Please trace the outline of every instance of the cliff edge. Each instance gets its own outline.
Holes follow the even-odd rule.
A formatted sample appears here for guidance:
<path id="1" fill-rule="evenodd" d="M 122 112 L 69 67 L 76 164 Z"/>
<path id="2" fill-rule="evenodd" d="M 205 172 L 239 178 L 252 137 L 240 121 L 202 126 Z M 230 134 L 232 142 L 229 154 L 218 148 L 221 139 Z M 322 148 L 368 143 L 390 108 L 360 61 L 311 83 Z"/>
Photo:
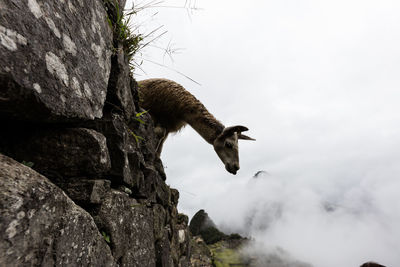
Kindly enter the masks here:
<path id="1" fill-rule="evenodd" d="M 166 184 L 162 163 L 155 155 L 156 138 L 151 118 L 138 105 L 137 84 L 131 74 L 129 60 L 131 56 L 115 30 L 125 1 L 67 0 L 52 2 L 41 0 L 18 1 L 4 0 L 0 2 L 0 118 L 1 122 L 0 145 L 0 266 L 188 266 L 190 256 L 188 222 L 188 217 L 177 212 L 179 193 Z"/>

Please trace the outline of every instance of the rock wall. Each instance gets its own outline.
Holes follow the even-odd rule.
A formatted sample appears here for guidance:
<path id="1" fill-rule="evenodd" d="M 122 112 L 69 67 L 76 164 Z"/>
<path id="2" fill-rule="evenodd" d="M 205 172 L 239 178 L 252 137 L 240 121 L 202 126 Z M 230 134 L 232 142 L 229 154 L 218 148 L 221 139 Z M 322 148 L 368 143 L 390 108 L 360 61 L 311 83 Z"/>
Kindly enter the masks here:
<path id="1" fill-rule="evenodd" d="M 154 134 L 153 122 L 148 114 L 140 115 L 141 122 L 135 119 L 137 114 L 143 111 L 138 104 L 137 84 L 130 73 L 129 61 L 118 39 L 114 36 L 109 21 L 115 19 L 115 2 L 108 0 L 61 0 L 56 2 L 40 0 L 0 0 L 0 121 L 1 125 L 0 140 L 0 266 L 188 266 L 190 255 L 188 217 L 177 212 L 179 193 L 166 184 L 162 163 L 155 155 L 156 138 Z M 118 5 L 123 6 L 125 1 L 120 0 Z"/>

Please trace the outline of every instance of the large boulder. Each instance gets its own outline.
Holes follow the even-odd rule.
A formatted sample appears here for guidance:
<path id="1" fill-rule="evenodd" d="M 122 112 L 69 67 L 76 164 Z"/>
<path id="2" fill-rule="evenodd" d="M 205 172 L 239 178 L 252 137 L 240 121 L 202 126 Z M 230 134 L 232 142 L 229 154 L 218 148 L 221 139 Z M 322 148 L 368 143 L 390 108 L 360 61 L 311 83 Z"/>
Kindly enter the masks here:
<path id="1" fill-rule="evenodd" d="M 110 157 L 106 143 L 106 139 L 102 134 L 91 129 L 81 128 L 47 128 L 43 127 L 29 128 L 14 128 L 10 127 L 1 133 L 0 148 L 5 151 L 14 158 L 21 161 L 32 162 L 34 169 L 50 178 L 54 178 L 61 177 L 62 180 L 68 177 L 84 176 L 91 177 L 91 176 L 98 177 L 107 172 L 111 166 Z"/>
<path id="2" fill-rule="evenodd" d="M 70 179 L 60 182 L 58 185 L 73 201 L 79 205 L 84 208 L 93 207 L 94 205 L 98 205 L 102 203 L 111 189 L 111 183 L 109 180 L 95 179 L 97 180 L 79 179 Z"/>
<path id="3" fill-rule="evenodd" d="M 134 199 L 129 197 L 126 193 L 115 190 L 111 190 L 107 195 L 99 208 L 92 214 L 99 228 L 108 238 L 112 249 L 112 253 L 117 262 L 122 266 L 136 266 L 138 267 L 147 266 L 151 267 L 155 265 L 154 231 L 153 212 L 151 208 L 139 203 Z"/>
<path id="4" fill-rule="evenodd" d="M 46 178 L 28 167 L 0 154 L 0 266 L 116 266 L 110 250 L 97 228 L 92 217 L 85 211 L 68 198 L 63 191 L 54 185 Z"/>
<path id="5" fill-rule="evenodd" d="M 100 118 L 106 97 L 108 81 L 110 73 L 113 36 L 102 1 L 92 0 L 83 1 L 79 0 L 57 1 L 31 0 L 23 1 L 1 0 L 0 8 L 0 117 L 11 119 L 27 119 L 37 121 L 89 119 Z"/>

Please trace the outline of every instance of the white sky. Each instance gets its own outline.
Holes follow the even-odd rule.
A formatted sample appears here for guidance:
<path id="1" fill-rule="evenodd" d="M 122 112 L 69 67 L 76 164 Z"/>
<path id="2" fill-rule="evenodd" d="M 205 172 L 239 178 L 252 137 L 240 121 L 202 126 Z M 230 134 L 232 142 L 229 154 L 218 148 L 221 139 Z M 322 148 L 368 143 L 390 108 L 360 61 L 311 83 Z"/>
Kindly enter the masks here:
<path id="1" fill-rule="evenodd" d="M 379 0 L 338 0 L 334 1 L 312 0 L 217 1 L 199 0 L 195 6 L 203 9 L 188 13 L 186 9 L 170 8 L 149 8 L 141 12 L 135 22 L 142 25 L 139 31 L 148 32 L 160 25 L 169 32 L 142 52 L 143 63 L 141 67 L 148 75 L 135 76 L 138 80 L 153 77 L 169 78 L 180 83 L 202 101 L 209 110 L 226 125 L 242 124 L 250 128 L 248 135 L 257 138 L 256 142 L 240 141 L 241 168 L 236 176 L 229 174 L 210 146 L 190 126 L 167 140 L 162 155 L 167 174 L 167 183 L 181 192 L 179 211 L 191 216 L 200 209 L 205 209 L 217 224 L 224 228 L 250 233 L 269 247 L 281 246 L 296 258 L 313 264 L 317 267 L 358 266 L 371 259 L 390 266 L 400 266 L 400 29 L 400 1 Z M 183 48 L 181 53 L 173 55 L 173 62 L 154 46 L 167 47 L 170 41 L 173 48 Z M 201 86 L 169 69 L 150 63 L 149 60 L 164 64 L 196 80 Z M 182 6 L 186 1 L 164 1 L 165 6 Z M 252 177 L 260 169 L 269 173 L 256 181 Z M 322 207 L 326 202 L 336 207 L 335 211 L 327 213 Z M 245 220 L 252 216 L 252 224 Z"/>

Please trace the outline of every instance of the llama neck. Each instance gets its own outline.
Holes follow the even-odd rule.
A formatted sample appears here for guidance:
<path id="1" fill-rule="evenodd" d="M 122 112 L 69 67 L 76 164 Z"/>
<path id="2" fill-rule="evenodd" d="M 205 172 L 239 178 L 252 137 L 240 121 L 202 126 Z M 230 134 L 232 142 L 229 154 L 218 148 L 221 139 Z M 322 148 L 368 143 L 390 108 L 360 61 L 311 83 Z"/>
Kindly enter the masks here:
<path id="1" fill-rule="evenodd" d="M 221 134 L 224 128 L 225 128 L 223 124 L 218 121 L 212 114 L 203 111 L 201 114 L 197 114 L 192 116 L 190 116 L 186 119 L 187 123 L 201 135 L 208 143 L 213 144 L 215 139 Z"/>

